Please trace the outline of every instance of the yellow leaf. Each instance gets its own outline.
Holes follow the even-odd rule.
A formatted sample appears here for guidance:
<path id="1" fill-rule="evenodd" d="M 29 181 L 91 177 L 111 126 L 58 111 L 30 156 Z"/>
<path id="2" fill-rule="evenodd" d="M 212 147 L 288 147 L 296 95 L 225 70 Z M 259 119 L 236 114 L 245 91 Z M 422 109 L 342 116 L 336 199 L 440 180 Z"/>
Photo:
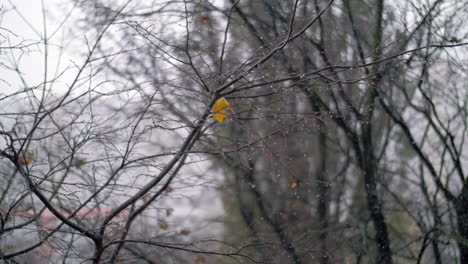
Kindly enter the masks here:
<path id="1" fill-rule="evenodd" d="M 81 158 L 77 157 L 75 159 L 74 157 L 73 164 L 73 165 L 77 167 L 78 168 L 79 168 L 86 163 L 86 159 Z"/>
<path id="2" fill-rule="evenodd" d="M 210 21 L 208 20 L 210 20 L 208 16 L 201 16 L 200 18 L 201 22 L 206 23 Z"/>
<path id="3" fill-rule="evenodd" d="M 159 223 L 159 227 L 164 230 L 167 230 L 169 227 L 169 225 L 165 222 L 162 221 Z"/>
<path id="4" fill-rule="evenodd" d="M 188 229 L 183 229 L 177 233 L 180 235 L 182 235 L 186 236 L 190 234 L 192 232 Z"/>
<path id="5" fill-rule="evenodd" d="M 227 100 L 223 97 L 220 97 L 215 103 L 211 109 L 211 111 L 213 114 L 213 119 L 221 123 L 227 116 L 225 113 L 226 113 L 226 109 L 228 109 L 232 110 L 233 108 Z"/>
<path id="6" fill-rule="evenodd" d="M 30 164 L 34 161 L 35 157 L 34 153 L 30 152 L 25 153 L 27 154 L 21 154 L 19 158 L 18 159 L 19 164 L 23 166 L 29 164 Z"/>
<path id="7" fill-rule="evenodd" d="M 195 261 L 195 264 L 201 264 L 206 263 L 206 256 L 202 254 L 198 254 Z"/>
<path id="8" fill-rule="evenodd" d="M 175 210 L 172 208 L 167 208 L 166 211 L 166 216 L 168 217 L 172 215 L 172 212 Z"/>

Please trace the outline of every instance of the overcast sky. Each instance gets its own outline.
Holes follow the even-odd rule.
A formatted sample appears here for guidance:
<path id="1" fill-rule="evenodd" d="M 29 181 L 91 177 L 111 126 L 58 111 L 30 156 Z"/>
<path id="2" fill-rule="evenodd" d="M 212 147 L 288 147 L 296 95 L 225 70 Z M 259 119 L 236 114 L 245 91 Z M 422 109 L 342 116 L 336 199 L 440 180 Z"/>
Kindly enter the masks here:
<path id="1" fill-rule="evenodd" d="M 63 1 L 53 0 L 47 0 L 43 9 L 41 1 L 21 0 L 9 0 L 3 3 L 2 7 L 4 11 L 1 20 L 0 39 L 2 47 L 8 47 L 22 45 L 27 45 L 27 48 L 13 52 L 3 50 L 1 62 L 14 69 L 17 63 L 28 86 L 33 87 L 43 82 L 46 67 L 45 61 L 44 42 L 45 30 L 47 31 L 48 51 L 47 62 L 48 74 L 48 80 L 71 65 L 72 59 L 70 48 L 64 37 L 70 31 L 71 20 L 67 20 L 63 23 L 70 9 L 66 10 L 67 7 Z M 17 73 L 4 67 L 0 67 L 0 75 L 3 81 L 1 92 L 4 93 L 24 88 Z M 45 10 L 45 19 L 42 11 Z M 61 81 L 66 81 L 62 77 Z M 44 28 L 44 20 L 46 24 Z"/>

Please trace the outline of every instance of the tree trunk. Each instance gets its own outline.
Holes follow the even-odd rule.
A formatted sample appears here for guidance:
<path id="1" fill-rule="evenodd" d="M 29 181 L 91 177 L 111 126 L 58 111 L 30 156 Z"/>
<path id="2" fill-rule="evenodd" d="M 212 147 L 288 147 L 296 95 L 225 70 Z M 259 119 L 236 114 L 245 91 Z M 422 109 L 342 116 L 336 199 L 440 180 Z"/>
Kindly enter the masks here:
<path id="1" fill-rule="evenodd" d="M 460 195 L 457 199 L 455 206 L 455 209 L 457 217 L 458 232 L 459 238 L 458 244 L 460 257 L 460 264 L 468 263 L 468 184 L 465 183 L 463 187 Z"/>
<path id="2" fill-rule="evenodd" d="M 377 194 L 376 173 L 377 164 L 375 159 L 373 156 L 373 152 L 371 147 L 372 143 L 370 129 L 370 127 L 368 133 L 364 133 L 363 138 L 364 152 L 363 150 L 364 158 L 363 171 L 367 204 L 374 227 L 375 231 L 375 240 L 376 240 L 378 256 L 377 255 L 376 263 L 384 264 L 388 264 L 392 263 L 392 258 L 387 227 L 382 210 L 383 203 L 379 198 Z"/>
<path id="3" fill-rule="evenodd" d="M 321 253 L 320 262 L 322 264 L 326 264 L 331 262 L 328 252 L 327 243 L 329 220 L 328 222 L 329 213 L 328 215 L 329 192 L 327 180 L 327 161 L 328 157 L 327 148 L 327 130 L 326 125 L 322 118 L 321 111 L 319 105 L 316 101 L 315 97 L 308 97 L 312 106 L 313 111 L 317 114 L 318 130 L 319 160 L 319 165 L 316 174 L 316 179 L 318 187 L 318 195 L 317 214 L 320 228 L 319 237 L 320 249 Z"/>

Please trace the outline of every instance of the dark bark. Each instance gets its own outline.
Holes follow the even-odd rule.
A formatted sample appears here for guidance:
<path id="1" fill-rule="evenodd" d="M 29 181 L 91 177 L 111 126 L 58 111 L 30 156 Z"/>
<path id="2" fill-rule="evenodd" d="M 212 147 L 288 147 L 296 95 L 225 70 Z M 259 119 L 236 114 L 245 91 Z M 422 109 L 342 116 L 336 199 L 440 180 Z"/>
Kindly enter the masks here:
<path id="1" fill-rule="evenodd" d="M 377 246 L 377 254 L 376 263 L 388 264 L 392 263 L 392 254 L 390 246 L 390 241 L 388 231 L 383 212 L 383 202 L 378 195 L 376 175 L 377 176 L 378 163 L 374 153 L 376 149 L 373 142 L 373 122 L 375 106 L 375 102 L 378 95 L 377 90 L 379 85 L 381 85 L 382 77 L 378 63 L 372 67 L 372 72 L 374 76 L 370 79 L 367 92 L 367 102 L 364 109 L 364 119 L 361 124 L 362 132 L 362 140 L 363 162 L 361 168 L 364 175 L 365 190 L 368 209 L 375 229 L 375 238 Z M 374 52 L 372 57 L 373 61 L 377 61 L 381 59 L 382 53 L 383 17 L 384 0 L 378 0 L 376 4 L 376 23 L 373 34 L 373 44 Z"/>
<path id="2" fill-rule="evenodd" d="M 327 143 L 327 128 L 320 111 L 319 103 L 315 101 L 315 97 L 311 96 L 309 98 L 313 111 L 317 114 L 318 130 L 319 160 L 319 165 L 315 176 L 318 186 L 318 196 L 317 213 L 320 231 L 319 236 L 320 249 L 321 253 L 320 262 L 322 264 L 330 263 L 331 259 L 328 253 L 327 241 L 329 221 L 328 207 L 329 199 L 329 190 L 327 180 L 327 162 L 328 158 Z"/>
<path id="3" fill-rule="evenodd" d="M 377 255 L 376 263 L 388 264 L 392 263 L 392 255 L 387 227 L 383 213 L 383 209 L 382 207 L 383 203 L 379 198 L 377 193 L 376 170 L 376 164 L 372 149 L 366 149 L 373 145 L 370 135 L 363 135 L 364 155 L 364 159 L 363 170 L 367 205 L 375 230 L 375 240 L 376 240 L 378 256 Z"/>
<path id="4" fill-rule="evenodd" d="M 468 183 L 465 181 L 462 191 L 455 204 L 455 209 L 457 217 L 457 222 L 458 230 L 459 234 L 458 243 L 460 258 L 460 264 L 468 263 Z"/>

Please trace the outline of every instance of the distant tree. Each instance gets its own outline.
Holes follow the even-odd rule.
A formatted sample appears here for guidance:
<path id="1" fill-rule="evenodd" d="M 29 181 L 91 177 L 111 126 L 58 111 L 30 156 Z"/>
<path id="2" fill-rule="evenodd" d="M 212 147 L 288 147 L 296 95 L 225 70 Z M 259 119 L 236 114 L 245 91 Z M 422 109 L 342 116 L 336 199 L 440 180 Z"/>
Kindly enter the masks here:
<path id="1" fill-rule="evenodd" d="M 264 211 L 272 217 L 283 214 L 285 208 L 296 208 L 298 203 L 316 206 L 317 212 L 302 208 L 292 210 L 308 220 L 296 221 L 302 217 L 296 215 L 295 220 L 283 219 L 276 223 L 278 232 L 303 234 L 313 226 L 309 221 L 322 223 L 318 238 L 308 233 L 307 238 L 316 242 L 325 240 L 330 229 L 347 233 L 348 243 L 337 247 L 342 251 L 335 251 L 328 246 L 329 255 L 315 252 L 315 257 L 326 263 L 331 256 L 335 261 L 349 256 L 351 250 L 359 263 L 364 258 L 375 258 L 375 263 L 390 263 L 393 259 L 403 259 L 421 262 L 428 244 L 433 244 L 435 261 L 441 262 L 440 246 L 446 253 L 444 259 L 455 257 L 448 247 L 440 245 L 442 239 L 458 243 L 460 263 L 464 262 L 464 239 L 462 235 L 464 228 L 453 226 L 453 222 L 463 223 L 463 219 L 452 215 L 443 223 L 439 210 L 446 212 L 449 205 L 439 201 L 441 190 L 436 182 L 428 183 L 423 174 L 412 174 L 417 168 L 411 163 L 419 159 L 426 163 L 424 155 L 407 155 L 407 160 L 398 159 L 399 151 L 411 152 L 413 139 L 400 140 L 406 137 L 400 130 L 402 122 L 397 116 L 410 112 L 415 100 L 432 101 L 414 88 L 408 88 L 408 80 L 415 79 L 429 88 L 445 77 L 440 74 L 430 79 L 413 77 L 414 70 L 421 68 L 419 54 L 430 54 L 425 64 L 441 70 L 453 63 L 452 69 L 462 64 L 466 58 L 450 55 L 446 57 L 439 51 L 467 45 L 452 40 L 466 39 L 462 20 L 467 14 L 457 1 L 450 4 L 439 1 L 412 4 L 412 9 L 406 9 L 412 19 L 406 21 L 399 18 L 406 12 L 396 3 L 385 3 L 381 1 L 343 1 L 333 6 L 336 12 L 321 18 L 318 25 L 292 44 L 294 48 L 287 49 L 274 58 L 273 66 L 260 76 L 277 76 L 282 70 L 291 73 L 320 72 L 324 78 L 320 83 L 306 75 L 289 85 L 296 88 L 289 100 L 282 94 L 270 101 L 255 100 L 264 109 L 289 113 L 289 118 L 306 113 L 314 113 L 316 122 L 308 123 L 311 143 L 317 137 L 314 150 L 310 150 L 303 131 L 290 128 L 284 138 L 261 141 L 261 155 L 254 148 L 247 157 L 284 155 L 271 169 L 263 158 L 254 159 L 252 168 L 258 168 L 254 174 L 247 170 L 243 177 L 252 187 L 253 196 L 263 201 L 255 203 L 238 202 L 240 213 L 249 227 L 260 219 L 273 225 L 271 220 L 266 220 Z M 250 32 L 252 46 L 265 45 L 265 39 L 275 38 L 283 23 L 287 20 L 279 10 L 288 10 L 279 0 L 261 3 L 246 3 L 236 6 L 238 18 Z M 452 157 L 455 161 L 464 148 L 463 110 L 464 102 L 454 98 L 463 98 L 465 94 L 460 87 L 446 88 L 430 88 L 443 94 L 450 89 L 452 97 L 431 111 L 435 113 L 445 108 L 457 114 L 442 117 L 451 125 L 443 131 L 461 131 L 452 148 L 457 149 Z M 286 198 L 293 192 L 284 181 L 266 181 L 269 176 L 281 175 L 280 179 L 294 177 L 293 186 L 297 179 L 308 193 L 318 193 L 308 199 Z M 300 235 L 289 235 L 294 243 L 284 242 L 294 256 L 294 248 L 311 249 L 297 241 L 305 238 Z M 402 123 L 416 131 L 425 131 L 425 125 L 412 119 L 414 115 L 410 113 L 410 118 Z M 451 191 L 458 184 L 447 175 L 435 174 L 433 179 L 444 178 Z M 320 6 L 317 1 L 304 4 L 302 14 L 307 14 L 307 10 L 318 10 Z M 258 122 L 251 130 L 258 134 L 266 127 L 263 121 L 249 121 L 249 125 Z M 337 198 L 335 205 L 330 197 L 353 193 L 353 203 Z M 251 133 L 243 134 L 233 127 L 232 138 L 251 137 Z M 280 100 L 291 104 L 298 112 L 286 107 L 274 108 Z M 347 175 L 342 182 L 337 182 L 334 173 Z M 461 201 L 465 191 L 459 189 L 454 196 Z M 458 82 L 467 76 L 448 73 Z M 295 259 L 295 264 L 307 258 L 308 252 Z M 414 91 L 407 95 L 397 96 L 402 89 Z M 362 192 L 366 201 L 367 210 L 362 212 Z M 283 202 L 283 211 L 274 205 L 277 199 Z M 368 231 L 376 247 L 366 242 Z M 316 188 L 304 185 L 303 181 L 315 182 Z M 306 101 L 297 94 L 299 89 L 305 93 Z M 355 230 L 364 226 L 365 237 Z M 448 233 L 439 231 L 441 227 L 455 230 Z M 397 120 L 389 115 L 395 106 Z M 428 207 L 410 202 L 418 199 Z M 427 222 L 426 217 L 434 218 L 435 225 Z M 437 152 L 441 158 L 447 150 L 442 149 Z M 237 182 L 240 176 L 235 172 L 233 181 Z M 301 159 L 308 162 L 308 166 L 301 166 Z M 327 248 L 327 242 L 321 242 L 322 249 Z M 327 237 L 339 239 L 343 236 L 332 235 Z M 449 146 L 439 141 L 436 146 Z M 333 162 L 328 156 L 328 152 L 333 153 Z M 342 171 L 335 163 L 343 163 Z M 293 155 L 305 153 L 306 158 Z M 400 250 L 393 252 L 391 244 Z M 369 21 L 376 21 L 369 29 Z M 339 210 L 331 210 L 329 203 Z M 444 58 L 446 63 L 434 58 Z M 429 185 L 437 188 L 434 193 Z M 449 37 L 456 31 L 457 37 Z M 447 140 L 451 137 L 438 136 Z M 334 167 L 326 169 L 329 163 Z M 245 191 L 238 194 L 245 197 Z M 412 246 L 416 240 L 419 246 Z M 233 190 L 240 189 L 234 184 Z M 331 219 L 341 219 L 333 223 Z M 422 191 L 415 194 L 414 189 Z M 423 138 L 431 134 L 424 133 Z"/>

